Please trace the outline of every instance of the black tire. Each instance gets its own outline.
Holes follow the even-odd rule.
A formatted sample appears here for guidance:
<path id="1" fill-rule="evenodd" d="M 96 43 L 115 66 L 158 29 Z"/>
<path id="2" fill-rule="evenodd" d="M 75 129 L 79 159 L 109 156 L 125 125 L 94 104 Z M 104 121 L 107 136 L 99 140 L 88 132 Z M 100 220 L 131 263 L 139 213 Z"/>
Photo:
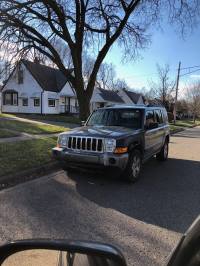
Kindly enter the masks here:
<path id="1" fill-rule="evenodd" d="M 168 158 L 169 144 L 169 143 L 166 139 L 165 142 L 160 152 L 156 154 L 156 159 L 159 161 L 166 161 Z"/>
<path id="2" fill-rule="evenodd" d="M 142 160 L 140 151 L 139 150 L 135 150 L 130 153 L 128 162 L 126 168 L 121 176 L 130 182 L 135 183 L 137 181 L 138 181 L 140 174 L 142 164 Z"/>

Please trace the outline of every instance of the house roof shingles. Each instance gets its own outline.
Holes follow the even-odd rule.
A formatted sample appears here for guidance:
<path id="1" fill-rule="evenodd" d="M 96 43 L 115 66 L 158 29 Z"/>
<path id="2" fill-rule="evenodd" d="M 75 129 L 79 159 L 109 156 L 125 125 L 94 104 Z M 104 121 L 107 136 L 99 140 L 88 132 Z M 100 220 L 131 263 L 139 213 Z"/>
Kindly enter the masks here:
<path id="1" fill-rule="evenodd" d="M 141 96 L 141 94 L 133 92 L 133 91 L 124 90 L 128 96 L 133 102 L 133 103 L 137 104 L 138 101 Z"/>
<path id="2" fill-rule="evenodd" d="M 100 94 L 101 97 L 106 101 L 111 102 L 124 103 L 124 102 L 121 97 L 117 94 L 117 92 L 109 90 L 104 90 L 106 89 L 99 88 Z"/>
<path id="3" fill-rule="evenodd" d="M 60 92 L 66 83 L 67 81 L 67 79 L 62 72 L 58 69 L 53 68 L 48 66 L 33 62 L 26 60 L 22 60 L 23 63 L 42 88 L 43 90 L 48 91 L 56 92 Z"/>

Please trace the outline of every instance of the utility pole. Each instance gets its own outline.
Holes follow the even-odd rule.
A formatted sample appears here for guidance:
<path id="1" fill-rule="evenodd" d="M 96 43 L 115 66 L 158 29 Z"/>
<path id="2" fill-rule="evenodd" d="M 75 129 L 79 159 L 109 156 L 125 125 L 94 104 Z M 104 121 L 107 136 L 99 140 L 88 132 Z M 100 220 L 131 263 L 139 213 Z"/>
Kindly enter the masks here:
<path id="1" fill-rule="evenodd" d="M 181 62 L 179 62 L 178 70 L 176 84 L 176 91 L 174 105 L 174 124 L 176 124 L 176 107 L 178 96 L 179 81 L 180 76 L 180 72 Z"/>

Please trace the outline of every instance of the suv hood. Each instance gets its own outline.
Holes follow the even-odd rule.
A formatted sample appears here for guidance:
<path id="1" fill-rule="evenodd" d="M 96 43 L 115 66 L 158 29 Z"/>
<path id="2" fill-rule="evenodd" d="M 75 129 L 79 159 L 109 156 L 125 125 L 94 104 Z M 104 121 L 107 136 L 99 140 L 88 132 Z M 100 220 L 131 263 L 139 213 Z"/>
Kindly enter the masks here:
<path id="1" fill-rule="evenodd" d="M 82 136 L 99 137 L 103 137 L 101 138 L 107 137 L 111 137 L 115 138 L 132 134 L 137 133 L 141 130 L 140 129 L 138 130 L 117 126 L 84 126 L 82 127 L 76 128 L 69 132 L 65 132 L 61 134 L 64 134 L 76 136 Z"/>

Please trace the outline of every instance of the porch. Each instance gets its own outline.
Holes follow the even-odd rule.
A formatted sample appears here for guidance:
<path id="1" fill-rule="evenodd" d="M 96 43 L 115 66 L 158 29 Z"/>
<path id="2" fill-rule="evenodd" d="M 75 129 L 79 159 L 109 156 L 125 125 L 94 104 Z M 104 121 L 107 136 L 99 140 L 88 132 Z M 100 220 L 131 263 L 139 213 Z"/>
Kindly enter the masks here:
<path id="1" fill-rule="evenodd" d="M 73 97 L 72 97 L 61 95 L 59 101 L 59 113 L 66 113 L 77 114 L 79 113 L 79 109 L 78 102 L 77 98 Z"/>
<path id="2" fill-rule="evenodd" d="M 79 112 L 79 107 L 77 106 L 75 106 L 62 104 L 60 105 L 59 106 L 59 113 L 67 113 L 78 114 Z"/>

